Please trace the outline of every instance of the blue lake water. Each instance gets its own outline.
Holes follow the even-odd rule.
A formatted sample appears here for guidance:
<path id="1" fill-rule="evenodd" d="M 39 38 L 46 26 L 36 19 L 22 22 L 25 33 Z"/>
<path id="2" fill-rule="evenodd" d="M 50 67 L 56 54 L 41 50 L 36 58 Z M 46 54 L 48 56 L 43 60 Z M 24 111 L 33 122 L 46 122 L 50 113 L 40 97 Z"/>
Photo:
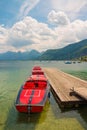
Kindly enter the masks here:
<path id="1" fill-rule="evenodd" d="M 35 65 L 39 65 L 42 67 L 55 67 L 65 72 L 72 74 L 85 80 L 87 80 L 87 63 L 83 62 L 82 63 L 70 64 L 66 64 L 62 61 L 18 61 L 0 61 L 0 130 L 44 130 L 48 129 L 53 130 L 53 129 L 58 130 L 87 130 L 87 106 L 83 106 L 74 110 L 70 109 L 71 110 L 61 110 L 55 100 L 52 94 L 51 95 L 50 101 L 47 102 L 42 113 L 38 114 L 31 114 L 30 117 L 26 114 L 21 113 L 23 114 L 17 112 L 15 108 L 14 104 L 18 91 L 20 87 L 24 82 L 31 74 L 32 67 Z"/>

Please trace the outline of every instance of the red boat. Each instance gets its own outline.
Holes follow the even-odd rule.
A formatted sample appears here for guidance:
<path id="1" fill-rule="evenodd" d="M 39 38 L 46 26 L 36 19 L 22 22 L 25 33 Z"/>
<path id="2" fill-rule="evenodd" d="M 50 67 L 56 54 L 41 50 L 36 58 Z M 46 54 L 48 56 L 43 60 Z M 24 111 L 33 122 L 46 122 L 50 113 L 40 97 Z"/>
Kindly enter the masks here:
<path id="1" fill-rule="evenodd" d="M 20 112 L 31 113 L 41 112 L 42 111 L 48 97 L 50 89 L 49 90 L 49 85 L 47 80 L 45 76 L 43 75 L 32 75 L 32 76 L 28 78 L 28 79 L 20 89 L 20 90 L 17 97 L 15 107 L 16 105 L 16 109 Z"/>
<path id="2" fill-rule="evenodd" d="M 44 75 L 44 74 L 43 70 L 34 70 L 36 69 L 32 70 L 32 75 Z"/>
<path id="3" fill-rule="evenodd" d="M 32 70 L 42 70 L 40 66 L 34 66 Z"/>

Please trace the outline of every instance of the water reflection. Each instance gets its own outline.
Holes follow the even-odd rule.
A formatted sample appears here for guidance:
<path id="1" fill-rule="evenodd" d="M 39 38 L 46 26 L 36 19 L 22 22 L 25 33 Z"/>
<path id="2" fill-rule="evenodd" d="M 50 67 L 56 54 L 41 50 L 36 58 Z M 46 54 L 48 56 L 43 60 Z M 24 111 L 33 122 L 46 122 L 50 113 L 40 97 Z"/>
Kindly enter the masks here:
<path id="1" fill-rule="evenodd" d="M 35 129 L 37 125 L 37 124 L 41 123 L 40 124 L 44 122 L 46 119 L 48 110 L 50 105 L 49 102 L 47 102 L 42 113 L 36 113 L 28 115 L 27 113 L 21 113 L 17 112 L 13 104 L 12 108 L 9 110 L 8 114 L 7 119 L 5 123 L 4 130 L 17 130 L 22 129 L 20 130 L 24 129 L 23 130 L 26 128 L 26 130 L 35 130 Z"/>
<path id="2" fill-rule="evenodd" d="M 32 122 L 30 117 L 26 114 L 22 113 L 19 113 L 15 111 L 14 107 L 12 107 L 9 112 L 8 114 L 7 121 L 6 119 L 4 130 L 17 130 L 21 129 L 26 128 L 30 130 L 34 130 L 35 128 L 36 123 L 37 125 L 37 121 L 39 117 L 38 115 L 37 120 L 35 120 Z M 31 126 L 32 123 L 32 128 Z"/>
<path id="3" fill-rule="evenodd" d="M 78 108 L 72 107 L 74 108 L 70 107 L 72 108 L 60 108 L 60 107 L 55 100 L 52 94 L 51 93 L 51 97 L 50 101 L 52 108 L 54 114 L 57 119 L 66 118 L 76 118 L 80 123 L 81 125 L 82 123 L 82 127 L 83 126 L 85 130 L 87 130 L 87 105 L 83 104 L 85 105 L 79 106 Z"/>
<path id="4" fill-rule="evenodd" d="M 78 110 L 78 114 L 79 113 L 81 118 L 83 119 L 81 120 L 80 121 L 86 130 L 87 130 L 87 105 L 85 105 L 81 106 Z M 79 120 L 79 119 L 78 118 L 78 120 Z"/>
<path id="5" fill-rule="evenodd" d="M 24 123 L 25 124 L 30 123 L 34 123 L 34 124 L 38 123 L 38 121 L 40 117 L 41 113 L 36 113 L 27 115 L 29 114 L 26 113 L 18 113 L 17 120 L 17 122 L 15 123 L 19 124 L 23 124 Z M 44 122 L 44 119 L 41 121 Z M 45 116 L 45 118 L 46 118 L 46 117 Z"/>

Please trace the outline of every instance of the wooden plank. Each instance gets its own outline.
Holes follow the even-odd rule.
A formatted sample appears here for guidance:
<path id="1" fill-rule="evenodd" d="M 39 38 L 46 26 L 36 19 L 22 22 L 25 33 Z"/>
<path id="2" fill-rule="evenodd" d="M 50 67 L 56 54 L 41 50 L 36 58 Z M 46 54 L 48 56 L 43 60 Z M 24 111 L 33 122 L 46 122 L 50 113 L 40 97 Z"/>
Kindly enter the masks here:
<path id="1" fill-rule="evenodd" d="M 83 100 L 82 99 L 74 95 L 70 96 L 71 89 L 73 88 L 77 91 L 78 89 L 80 94 L 83 93 L 82 95 L 86 95 L 84 96 L 87 97 L 87 89 L 86 91 L 87 87 L 87 82 L 76 77 L 70 75 L 59 70 L 55 68 L 43 68 L 44 71 L 46 76 L 48 79 L 48 80 L 50 83 L 53 89 L 56 93 L 60 99 L 62 103 L 63 102 L 73 102 L 71 101 L 76 102 L 74 101 L 78 102 Z M 82 88 L 84 89 L 81 89 Z"/>
<path id="2" fill-rule="evenodd" d="M 83 88 L 74 89 L 74 92 L 81 97 L 86 100 L 87 100 L 87 88 L 85 88 L 81 87 Z"/>

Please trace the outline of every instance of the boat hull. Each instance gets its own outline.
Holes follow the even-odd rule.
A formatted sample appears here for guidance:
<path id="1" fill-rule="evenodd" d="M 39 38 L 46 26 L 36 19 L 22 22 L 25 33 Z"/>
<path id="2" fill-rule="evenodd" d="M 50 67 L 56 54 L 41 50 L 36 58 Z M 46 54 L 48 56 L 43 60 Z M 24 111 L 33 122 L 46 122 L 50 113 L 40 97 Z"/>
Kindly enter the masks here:
<path id="1" fill-rule="evenodd" d="M 21 105 L 23 106 L 17 105 L 16 108 L 18 111 L 18 112 L 25 113 L 37 113 L 42 112 L 43 108 L 43 106 L 25 106 Z"/>
<path id="2" fill-rule="evenodd" d="M 42 112 L 43 108 L 45 106 L 47 99 L 48 101 L 49 89 L 43 90 L 32 90 L 31 92 L 31 88 L 30 90 L 24 89 L 23 90 L 23 86 L 22 86 L 18 94 L 18 96 L 16 100 L 15 106 L 18 112 L 25 113 L 37 113 Z M 33 92 L 34 95 L 32 95 L 32 92 Z"/>
<path id="3" fill-rule="evenodd" d="M 43 75 L 33 75 L 27 79 L 27 80 L 21 87 L 18 93 L 16 101 L 15 106 L 18 111 L 18 112 L 29 113 L 35 113 L 42 112 L 43 108 L 44 107 L 46 102 L 48 98 L 48 95 L 50 90 L 50 86 L 45 76 L 44 77 L 44 72 L 40 70 L 38 71 L 32 71 L 35 72 L 43 72 Z"/>

